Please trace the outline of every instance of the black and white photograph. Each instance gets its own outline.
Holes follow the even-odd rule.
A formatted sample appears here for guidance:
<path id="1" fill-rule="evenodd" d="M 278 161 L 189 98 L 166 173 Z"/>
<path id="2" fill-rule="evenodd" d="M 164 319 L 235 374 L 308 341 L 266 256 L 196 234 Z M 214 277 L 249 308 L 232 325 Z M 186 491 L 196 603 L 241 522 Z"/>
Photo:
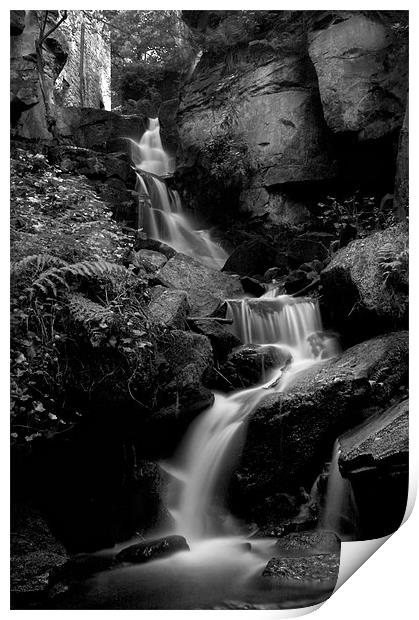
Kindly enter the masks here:
<path id="1" fill-rule="evenodd" d="M 10 576 L 10 610 L 293 610 L 308 614 L 330 598 L 342 577 L 341 551 L 349 543 L 384 540 L 398 530 L 407 515 L 409 488 L 409 10 L 161 9 L 102 9 L 10 10 L 10 405 Z"/>

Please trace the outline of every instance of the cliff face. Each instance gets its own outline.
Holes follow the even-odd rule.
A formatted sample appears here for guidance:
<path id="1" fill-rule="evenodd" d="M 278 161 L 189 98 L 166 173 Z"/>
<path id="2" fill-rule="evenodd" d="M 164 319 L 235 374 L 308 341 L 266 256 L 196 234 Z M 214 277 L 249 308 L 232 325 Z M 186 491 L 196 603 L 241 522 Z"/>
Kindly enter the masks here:
<path id="1" fill-rule="evenodd" d="M 16 135 L 27 138 L 37 138 L 48 139 L 52 137 L 51 128 L 48 124 L 45 103 L 52 111 L 55 106 L 76 106 L 111 109 L 110 91 L 111 63 L 109 38 L 102 23 L 81 11 L 69 11 L 66 19 L 46 38 L 42 47 L 44 94 L 42 92 L 35 41 L 39 39 L 44 11 L 13 11 L 11 15 L 11 101 L 12 126 Z M 45 32 L 50 31 L 59 18 L 58 11 L 49 11 Z"/>
<path id="2" fill-rule="evenodd" d="M 256 215 L 267 214 L 271 222 L 298 223 L 308 216 L 299 196 L 302 187 L 310 187 L 339 178 L 341 168 L 347 167 L 341 153 L 348 138 L 355 153 L 363 148 L 360 143 L 383 140 L 395 143 L 394 135 L 402 125 L 406 98 L 407 66 L 407 49 L 403 27 L 393 16 L 359 12 L 261 11 L 183 11 L 183 18 L 199 39 L 205 51 L 181 97 L 178 119 L 180 145 L 178 155 L 179 177 L 192 205 L 197 194 L 211 212 L 214 198 L 221 207 L 220 213 L 236 215 L 239 210 Z M 233 171 L 230 178 L 223 178 L 222 159 L 238 164 L 225 166 Z M 215 181 L 211 190 L 209 180 Z"/>

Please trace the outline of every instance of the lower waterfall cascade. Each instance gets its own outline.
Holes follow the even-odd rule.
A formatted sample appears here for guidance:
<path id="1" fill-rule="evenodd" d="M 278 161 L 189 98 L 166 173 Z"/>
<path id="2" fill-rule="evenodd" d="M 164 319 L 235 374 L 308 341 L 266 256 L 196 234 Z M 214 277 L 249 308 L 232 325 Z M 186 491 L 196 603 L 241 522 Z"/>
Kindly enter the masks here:
<path id="1" fill-rule="evenodd" d="M 279 609 L 297 605 L 311 605 L 323 600 L 334 586 L 318 584 L 314 591 L 303 583 L 297 590 L 283 586 L 277 588 L 267 587 L 261 572 L 275 552 L 275 538 L 253 537 L 230 513 L 224 497 L 231 473 L 236 466 L 246 429 L 246 421 L 265 396 L 275 392 L 285 392 L 301 372 L 334 356 L 339 349 L 335 337 L 324 334 L 317 302 L 311 299 L 280 296 L 273 298 L 268 296 L 257 299 L 228 300 L 228 316 L 233 318 L 232 331 L 254 339 L 262 347 L 271 345 L 291 352 L 292 362 L 287 367 L 272 369 L 259 385 L 227 395 L 217 393 L 212 407 L 200 414 L 190 426 L 176 456 L 168 462 L 160 463 L 169 480 L 166 504 L 172 520 L 170 525 L 153 533 L 160 537 L 174 534 L 185 536 L 190 551 L 178 551 L 172 555 L 141 564 L 135 564 L 100 573 L 88 582 L 83 592 L 83 607 L 139 609 Z M 119 545 L 122 549 L 136 540 Z"/>
<path id="2" fill-rule="evenodd" d="M 338 345 L 334 336 L 327 336 L 323 331 L 317 301 L 304 298 L 299 299 L 284 295 L 273 298 L 244 299 L 227 301 L 227 317 L 232 318 L 232 331 L 242 338 L 242 342 L 280 348 L 291 354 L 292 362 L 285 370 L 281 368 L 272 370 L 261 385 L 236 392 L 229 396 L 216 393 L 214 405 L 200 416 L 191 426 L 180 449 L 178 460 L 167 468 L 179 490 L 172 498 L 173 504 L 169 508 L 176 522 L 176 533 L 184 535 L 188 540 L 199 540 L 216 534 L 220 535 L 234 531 L 234 519 L 226 512 L 222 497 L 222 490 L 226 485 L 226 476 L 234 465 L 231 461 L 231 454 L 248 417 L 264 397 L 273 392 L 283 392 L 291 385 L 294 378 L 306 369 L 338 353 Z"/>

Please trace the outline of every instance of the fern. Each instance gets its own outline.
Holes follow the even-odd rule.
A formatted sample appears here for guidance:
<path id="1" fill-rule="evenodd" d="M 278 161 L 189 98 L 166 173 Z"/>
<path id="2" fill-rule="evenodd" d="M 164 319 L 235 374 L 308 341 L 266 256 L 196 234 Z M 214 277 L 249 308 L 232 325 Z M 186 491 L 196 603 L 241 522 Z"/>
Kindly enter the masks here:
<path id="1" fill-rule="evenodd" d="M 393 283 L 393 284 L 407 280 L 409 256 L 409 251 L 407 243 L 404 244 L 402 249 L 398 252 L 395 251 L 393 245 L 390 243 L 386 243 L 378 250 L 377 255 L 380 268 L 384 276 L 384 284 Z"/>
<path id="2" fill-rule="evenodd" d="M 38 271 L 43 271 L 48 266 L 59 268 L 67 265 L 66 261 L 50 254 L 40 254 L 34 255 L 27 256 L 11 265 L 11 276 L 18 276 L 27 271 L 34 268 Z"/>
<path id="3" fill-rule="evenodd" d="M 108 332 L 108 328 L 112 325 L 116 318 L 113 311 L 91 300 L 79 293 L 74 293 L 67 296 L 68 306 L 70 314 L 74 320 L 82 325 L 87 332 L 91 342 L 94 347 L 98 346 L 107 338 Z"/>
<path id="4" fill-rule="evenodd" d="M 116 276 L 121 277 L 127 274 L 126 268 L 119 264 L 108 262 L 100 259 L 96 261 L 83 261 L 72 264 L 66 264 L 60 267 L 53 267 L 43 272 L 34 282 L 31 289 L 33 294 L 38 290 L 47 293 L 50 288 L 56 296 L 57 291 L 57 285 L 60 284 L 66 288 L 70 288 L 66 279 L 70 275 L 75 277 L 94 278 L 99 278 Z"/>

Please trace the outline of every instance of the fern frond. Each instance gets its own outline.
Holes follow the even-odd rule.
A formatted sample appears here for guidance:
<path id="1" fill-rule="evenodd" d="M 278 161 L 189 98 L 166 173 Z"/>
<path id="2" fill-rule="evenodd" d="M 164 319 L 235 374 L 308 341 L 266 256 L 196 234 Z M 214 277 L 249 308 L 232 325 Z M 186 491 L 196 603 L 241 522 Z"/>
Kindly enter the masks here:
<path id="1" fill-rule="evenodd" d="M 115 316 L 113 311 L 91 300 L 79 293 L 72 293 L 67 296 L 69 310 L 74 320 L 81 323 L 85 326 L 88 326 L 93 323 L 100 323 L 104 322 L 109 323 L 114 320 Z"/>
<path id="2" fill-rule="evenodd" d="M 24 258 L 17 262 L 11 264 L 11 276 L 17 276 L 32 268 L 36 268 L 36 271 L 43 271 L 47 266 L 54 267 L 62 267 L 68 264 L 67 262 L 55 256 L 48 254 L 38 254 L 24 257 Z"/>

